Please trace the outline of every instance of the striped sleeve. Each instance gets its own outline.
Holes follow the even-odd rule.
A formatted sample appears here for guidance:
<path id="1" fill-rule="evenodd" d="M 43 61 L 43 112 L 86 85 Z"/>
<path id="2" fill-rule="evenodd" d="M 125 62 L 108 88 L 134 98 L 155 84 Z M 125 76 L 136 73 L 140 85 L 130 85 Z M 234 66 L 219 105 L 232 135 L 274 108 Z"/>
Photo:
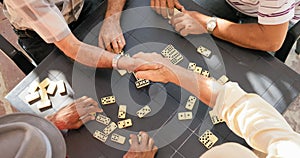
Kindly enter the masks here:
<path id="1" fill-rule="evenodd" d="M 287 22 L 293 19 L 295 12 L 295 6 L 300 5 L 294 0 L 261 0 L 258 7 L 258 12 L 257 14 L 258 18 L 258 22 L 261 24 L 269 25 L 280 24 Z"/>

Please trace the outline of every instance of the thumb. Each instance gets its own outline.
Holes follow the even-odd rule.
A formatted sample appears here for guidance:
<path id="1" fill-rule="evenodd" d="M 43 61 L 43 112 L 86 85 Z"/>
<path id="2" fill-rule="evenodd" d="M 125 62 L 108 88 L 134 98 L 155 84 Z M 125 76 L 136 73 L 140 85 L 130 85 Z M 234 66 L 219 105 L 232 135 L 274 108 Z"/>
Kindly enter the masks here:
<path id="1" fill-rule="evenodd" d="M 148 77 L 154 75 L 153 72 L 154 71 L 149 70 L 147 71 L 139 71 L 135 73 L 135 76 L 140 79 L 143 79 L 150 80 L 150 77 Z"/>
<path id="2" fill-rule="evenodd" d="M 185 9 L 183 5 L 181 5 L 177 0 L 175 3 L 175 7 L 179 10 L 183 12 L 184 10 L 185 12 Z"/>

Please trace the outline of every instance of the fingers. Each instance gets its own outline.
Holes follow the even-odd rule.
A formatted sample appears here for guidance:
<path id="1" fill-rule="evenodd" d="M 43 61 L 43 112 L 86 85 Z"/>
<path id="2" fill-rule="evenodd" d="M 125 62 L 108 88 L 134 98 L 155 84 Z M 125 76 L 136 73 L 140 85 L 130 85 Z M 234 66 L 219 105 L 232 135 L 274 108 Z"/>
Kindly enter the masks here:
<path id="1" fill-rule="evenodd" d="M 157 14 L 161 14 L 160 5 L 160 0 L 155 0 L 155 2 L 154 6 L 155 10 L 157 13 Z"/>
<path id="2" fill-rule="evenodd" d="M 154 142 L 153 138 L 149 138 L 148 145 L 150 148 L 151 149 L 152 149 L 156 146 L 154 146 Z"/>
<path id="3" fill-rule="evenodd" d="M 140 132 L 141 136 L 141 140 L 140 144 L 146 147 L 147 145 L 148 147 L 149 135 L 145 132 Z"/>
<path id="4" fill-rule="evenodd" d="M 79 103 L 87 99 L 89 97 L 85 96 L 83 96 L 80 98 L 75 100 L 74 103 Z"/>
<path id="5" fill-rule="evenodd" d="M 174 26 L 179 23 L 183 22 L 185 18 L 184 17 L 184 13 L 179 13 L 175 15 L 171 18 L 170 22 L 171 20 L 171 25 Z"/>
<path id="6" fill-rule="evenodd" d="M 112 48 L 115 53 L 119 53 L 120 52 L 119 49 L 119 43 L 118 45 L 119 41 L 120 40 L 116 39 L 114 41 L 113 39 L 111 43 L 112 47 Z"/>
<path id="7" fill-rule="evenodd" d="M 160 0 L 160 4 L 161 14 L 164 18 L 167 18 L 168 17 L 167 13 L 168 15 L 167 10 L 167 5 L 166 7 L 167 3 L 166 5 L 167 1 L 165 0 Z"/>
<path id="8" fill-rule="evenodd" d="M 131 147 L 134 148 L 138 146 L 139 144 L 139 142 L 137 136 L 133 134 L 130 134 L 131 143 Z"/>
<path id="9" fill-rule="evenodd" d="M 83 103 L 79 105 L 82 106 L 84 108 L 90 106 L 98 107 L 98 103 L 94 100 L 91 98 L 87 98 L 81 102 Z"/>
<path id="10" fill-rule="evenodd" d="M 154 154 L 158 151 L 158 147 L 156 146 L 153 147 Z"/>
<path id="11" fill-rule="evenodd" d="M 155 9 L 155 0 L 151 0 L 150 2 L 150 6 L 154 11 Z"/>
<path id="12" fill-rule="evenodd" d="M 176 23 L 174 27 L 177 32 L 179 32 L 186 27 L 185 26 L 183 23 L 177 23 L 177 25 Z"/>
<path id="13" fill-rule="evenodd" d="M 174 14 L 174 0 L 167 0 L 167 4 L 169 16 L 173 16 Z"/>
<path id="14" fill-rule="evenodd" d="M 185 11 L 184 6 L 183 8 L 183 4 L 182 6 L 178 1 L 179 0 L 174 0 L 176 1 L 172 1 L 174 2 L 174 6 L 179 10 L 183 12 Z"/>
<path id="15" fill-rule="evenodd" d="M 111 42 L 110 38 L 103 38 L 105 47 L 105 49 L 111 52 L 113 52 L 113 50 L 111 46 Z"/>
<path id="16" fill-rule="evenodd" d="M 189 29 L 188 28 L 184 28 L 181 30 L 177 32 L 179 32 L 181 36 L 185 36 L 189 35 Z"/>
<path id="17" fill-rule="evenodd" d="M 105 49 L 103 39 L 102 41 L 102 37 L 99 36 L 98 41 L 98 46 L 101 48 Z"/>
<path id="18" fill-rule="evenodd" d="M 122 35 L 118 38 L 120 38 L 121 43 L 119 43 L 120 52 L 122 49 L 123 51 L 124 46 L 126 45 L 126 41 L 123 35 Z"/>

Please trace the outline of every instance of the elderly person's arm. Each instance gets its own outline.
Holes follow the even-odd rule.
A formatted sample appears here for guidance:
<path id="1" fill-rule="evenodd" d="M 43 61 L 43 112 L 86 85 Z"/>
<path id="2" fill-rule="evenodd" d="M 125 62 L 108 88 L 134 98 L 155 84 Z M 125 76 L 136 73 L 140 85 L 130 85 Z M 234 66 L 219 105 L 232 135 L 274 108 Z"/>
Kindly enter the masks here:
<path id="1" fill-rule="evenodd" d="M 220 118 L 224 119 L 231 130 L 238 135 L 245 139 L 250 146 L 257 150 L 267 153 L 269 157 L 282 157 L 287 158 L 298 157 L 300 154 L 300 135 L 292 130 L 292 129 L 280 114 L 269 104 L 256 94 L 251 94 L 247 93 L 240 88 L 237 83 L 230 82 L 223 85 L 219 84 L 216 80 L 204 77 L 177 65 L 172 64 L 166 59 L 162 58 L 162 56 L 154 53 L 150 54 L 141 54 L 141 53 L 134 56 L 136 58 L 142 58 L 149 61 L 155 61 L 163 66 L 162 68 L 155 70 L 143 70 L 141 66 L 136 74 L 137 77 L 165 83 L 170 82 L 174 83 L 184 88 L 194 94 L 203 102 L 213 108 L 213 112 Z"/>
<path id="2" fill-rule="evenodd" d="M 95 116 L 91 114 L 97 112 L 102 112 L 102 109 L 100 109 L 97 102 L 91 98 L 89 98 L 85 96 L 84 96 L 80 98 L 71 103 L 57 111 L 56 113 L 46 116 L 46 119 L 53 123 L 58 129 L 63 130 L 73 129 L 77 129 L 87 122 L 95 119 Z"/>
<path id="3" fill-rule="evenodd" d="M 242 47 L 260 50 L 267 51 L 275 52 L 281 47 L 283 43 L 288 29 L 289 21 L 288 19 L 280 24 L 266 24 L 250 23 L 244 24 L 234 23 L 224 19 L 217 18 L 217 25 L 212 34 L 217 37 Z M 201 34 L 206 32 L 207 23 L 211 17 L 205 15 L 195 11 L 184 11 L 181 13 L 177 14 L 171 19 L 171 23 L 174 28 L 178 32 L 183 36 L 186 36 L 190 34 Z"/>

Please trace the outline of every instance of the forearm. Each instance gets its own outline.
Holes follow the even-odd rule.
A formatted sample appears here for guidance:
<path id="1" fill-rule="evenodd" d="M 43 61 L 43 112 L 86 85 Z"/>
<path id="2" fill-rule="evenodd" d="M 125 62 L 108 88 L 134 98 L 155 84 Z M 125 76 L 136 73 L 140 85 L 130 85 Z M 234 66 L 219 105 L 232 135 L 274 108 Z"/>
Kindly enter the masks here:
<path id="1" fill-rule="evenodd" d="M 106 13 L 105 17 L 108 18 L 106 17 L 111 17 L 113 15 L 115 18 L 120 19 L 121 15 L 121 13 L 126 2 L 126 0 L 108 0 L 108 4 Z"/>
<path id="2" fill-rule="evenodd" d="M 257 150 L 264 152 L 269 154 L 269 157 L 289 157 L 288 154 L 294 154 L 299 151 L 300 145 L 300 138 L 298 133 L 294 132 L 278 111 L 265 101 L 259 96 L 255 94 L 248 94 L 244 91 L 235 83 L 229 82 L 220 90 L 215 107 L 213 112 L 219 117 L 225 120 L 228 126 L 232 131 L 246 140 L 249 145 Z M 293 151 L 296 147 L 297 150 Z"/>
<path id="3" fill-rule="evenodd" d="M 177 85 L 182 87 L 193 94 L 201 100 L 202 102 L 211 107 L 213 107 L 215 103 L 218 92 L 221 86 L 219 83 L 214 80 L 215 79 L 205 77 L 201 75 L 185 69 L 179 66 L 175 66 L 173 70 L 175 75 L 173 76 L 175 77 L 169 77 L 171 78 L 171 82 L 175 83 Z"/>
<path id="4" fill-rule="evenodd" d="M 276 25 L 263 25 L 255 23 L 241 24 L 235 23 L 219 18 L 217 20 L 217 27 L 214 29 L 213 34 L 215 36 L 226 41 L 228 41 L 234 44 L 242 47 L 260 50 L 267 51 L 274 51 L 278 50 L 281 46 L 285 38 L 288 27 L 288 22 L 282 24 Z M 193 16 L 201 23 L 204 28 L 206 28 L 206 24 L 210 17 L 199 13 Z"/>
<path id="5" fill-rule="evenodd" d="M 243 24 L 241 24 L 233 23 L 223 19 L 218 19 L 217 26 L 217 27 L 213 33 L 213 35 L 221 39 L 232 42 L 232 43 L 242 47 L 260 50 L 273 52 L 278 50 L 281 46 L 286 35 L 286 31 L 280 31 L 275 29 L 273 30 L 277 32 L 273 32 L 269 31 L 274 29 L 271 28 L 277 26 L 267 26 L 255 23 Z"/>
<path id="6" fill-rule="evenodd" d="M 112 60 L 115 55 L 115 54 L 108 52 L 101 48 L 86 44 L 80 41 L 72 34 L 70 34 L 62 40 L 58 42 L 55 42 L 55 44 L 59 49 L 63 51 L 65 55 L 66 55 L 72 59 L 82 64 L 90 67 L 105 68 L 111 68 L 112 66 Z"/>

